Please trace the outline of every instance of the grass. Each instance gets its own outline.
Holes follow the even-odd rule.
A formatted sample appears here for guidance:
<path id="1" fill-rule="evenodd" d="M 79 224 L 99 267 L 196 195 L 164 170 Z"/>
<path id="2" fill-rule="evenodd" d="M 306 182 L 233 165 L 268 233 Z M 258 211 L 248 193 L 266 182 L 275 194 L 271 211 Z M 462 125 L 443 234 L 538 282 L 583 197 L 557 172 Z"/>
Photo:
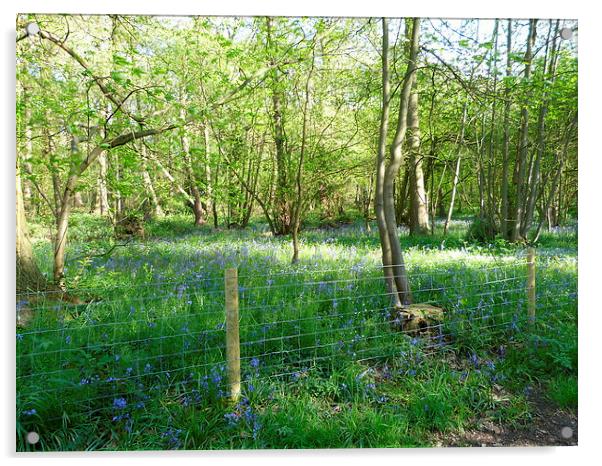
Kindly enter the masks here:
<path id="1" fill-rule="evenodd" d="M 289 239 L 269 237 L 263 224 L 254 224 L 247 230 L 213 231 L 208 227 L 194 228 L 187 217 L 171 217 L 147 225 L 147 240 L 116 248 L 110 256 L 100 254 L 111 248 L 110 228 L 103 219 L 77 213 L 71 229 L 67 269 L 68 285 L 89 303 L 77 305 L 39 297 L 18 297 L 18 306 L 36 309 L 33 322 L 17 335 L 17 450 L 60 450 L 393 447 L 433 445 L 434 433 L 462 431 L 484 418 L 508 424 L 528 422 L 532 407 L 527 398 L 534 386 L 545 388 L 548 397 L 560 407 L 575 410 L 577 369 L 576 234 L 570 229 L 542 235 L 538 254 L 538 319 L 533 326 L 526 321 L 525 262 L 521 248 L 499 241 L 481 245 L 464 241 L 468 221 L 456 222 L 445 239 L 438 234 L 416 238 L 401 234 L 416 302 L 433 302 L 446 309 L 446 321 L 438 334 L 418 337 L 395 331 L 389 323 L 388 304 L 381 279 L 377 234 L 352 223 L 338 229 L 310 228 L 302 234 L 301 262 L 291 267 Z M 231 265 L 239 268 L 243 397 L 237 405 L 229 402 L 225 376 L 223 270 Z M 34 225 L 35 250 L 45 273 L 50 273 L 50 246 L 43 227 Z M 40 443 L 33 447 L 25 442 L 25 433 L 34 430 L 40 434 Z"/>

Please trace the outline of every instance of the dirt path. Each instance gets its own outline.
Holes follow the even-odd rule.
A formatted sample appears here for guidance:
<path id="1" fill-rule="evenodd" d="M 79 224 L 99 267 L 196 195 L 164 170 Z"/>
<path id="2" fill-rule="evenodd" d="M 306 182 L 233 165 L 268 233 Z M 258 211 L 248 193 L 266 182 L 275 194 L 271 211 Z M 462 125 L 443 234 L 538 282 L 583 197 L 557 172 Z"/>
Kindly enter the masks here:
<path id="1" fill-rule="evenodd" d="M 534 395 L 529 400 L 533 405 L 533 419 L 527 426 L 516 428 L 497 425 L 490 421 L 483 421 L 476 428 L 467 430 L 462 433 L 438 434 L 436 440 L 437 446 L 463 447 L 472 446 L 558 446 L 572 446 L 578 444 L 578 423 L 577 414 L 558 409 L 554 404 L 545 399 L 543 395 Z"/>

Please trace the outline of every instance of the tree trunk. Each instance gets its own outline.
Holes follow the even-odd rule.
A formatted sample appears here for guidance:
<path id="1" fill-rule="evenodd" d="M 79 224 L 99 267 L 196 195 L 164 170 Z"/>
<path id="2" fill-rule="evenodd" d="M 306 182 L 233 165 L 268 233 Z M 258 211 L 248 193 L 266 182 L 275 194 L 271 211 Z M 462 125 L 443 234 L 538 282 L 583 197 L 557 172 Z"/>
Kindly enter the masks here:
<path id="1" fill-rule="evenodd" d="M 294 264 L 298 262 L 299 258 L 299 240 L 298 238 L 303 200 L 302 179 L 303 166 L 307 148 L 307 129 L 309 121 L 309 110 L 311 98 L 311 82 L 315 64 L 315 51 L 317 36 L 318 33 L 315 33 L 312 43 L 312 56 L 310 68 L 307 77 L 305 88 L 305 99 L 303 105 L 303 112 L 302 135 L 300 153 L 296 176 L 296 196 L 293 213 L 292 226 L 293 254 L 291 262 Z"/>
<path id="2" fill-rule="evenodd" d="M 420 18 L 414 18 L 410 36 L 410 29 L 408 24 L 406 28 L 406 35 L 410 38 L 408 67 L 404 79 L 401 93 L 397 127 L 390 149 L 390 162 L 385 171 L 383 190 L 385 220 L 391 248 L 393 274 L 400 300 L 404 305 L 411 304 L 412 298 L 397 228 L 397 221 L 395 213 L 395 203 L 393 187 L 396 178 L 403 163 L 402 148 L 407 128 L 409 99 L 416 72 L 416 64 L 419 45 L 419 38 Z"/>
<path id="3" fill-rule="evenodd" d="M 544 72 L 543 94 L 538 117 L 536 154 L 534 158 L 529 179 L 529 191 L 527 194 L 527 199 L 524 216 L 521 226 L 521 237 L 526 238 L 532 225 L 536 203 L 539 198 L 540 190 L 541 164 L 546 148 L 546 128 L 545 124 L 548 111 L 549 101 L 549 86 L 554 84 L 555 78 L 557 52 L 556 47 L 556 39 L 558 35 L 559 25 L 559 20 L 556 21 L 555 30 L 553 34 L 552 22 L 550 19 L 549 26 L 548 39 L 545 44 L 550 43 L 550 36 L 553 37 L 551 44 L 551 51 L 548 58 L 548 49 L 547 44 L 543 64 Z M 547 71 L 546 64 L 548 65 Z"/>
<path id="4" fill-rule="evenodd" d="M 420 154 L 420 135 L 419 120 L 418 91 L 415 84 L 409 100 L 408 121 L 409 161 L 410 200 L 411 204 L 410 209 L 410 220 L 409 225 L 410 235 L 420 235 L 429 233 L 429 226 L 428 211 L 423 169 L 422 166 L 422 158 Z"/>
<path id="5" fill-rule="evenodd" d="M 452 217 L 457 191 L 460 173 L 461 163 L 461 152 L 463 147 L 465 130 L 467 115 L 467 101 L 464 102 L 463 113 L 461 127 L 458 139 L 458 156 L 454 173 L 450 204 L 448 210 L 443 232 L 444 236 L 447 235 L 448 230 Z"/>
<path id="6" fill-rule="evenodd" d="M 289 194 L 288 183 L 288 169 L 283 118 L 282 115 L 282 103 L 283 97 L 280 87 L 281 85 L 272 49 L 274 45 L 272 40 L 273 18 L 267 16 L 266 20 L 267 30 L 267 39 L 268 53 L 270 57 L 272 102 L 272 118 L 274 133 L 276 168 L 277 175 L 276 180 L 275 202 L 276 212 L 273 218 L 277 234 L 289 234 L 291 227 L 291 212 L 290 205 L 288 201 Z"/>
<path id="7" fill-rule="evenodd" d="M 154 188 L 147 164 L 147 151 L 144 142 L 140 142 L 141 167 L 142 171 L 143 183 L 147 196 L 147 200 L 150 204 L 149 213 L 151 217 L 160 218 L 164 216 L 163 210 L 160 204 Z"/>
<path id="8" fill-rule="evenodd" d="M 205 190 L 206 198 L 206 208 L 207 212 L 212 211 L 213 217 L 214 228 L 218 228 L 218 223 L 216 203 L 214 195 L 212 175 L 210 149 L 211 151 L 210 141 L 209 126 L 206 121 L 203 126 L 203 133 L 205 149 L 205 176 L 206 186 Z"/>
<path id="9" fill-rule="evenodd" d="M 512 42 L 512 20 L 508 18 L 507 25 L 507 42 L 506 51 L 507 55 L 506 70 L 506 82 L 504 92 L 504 97 L 505 101 L 504 106 L 503 129 L 502 167 L 501 205 L 501 229 L 502 233 L 506 239 L 510 239 L 511 233 L 508 220 L 509 210 L 509 201 L 508 203 L 509 187 L 508 176 L 510 133 L 510 118 L 511 102 L 510 98 L 511 86 L 509 80 L 512 74 L 512 62 L 511 58 Z"/>
<path id="10" fill-rule="evenodd" d="M 529 140 L 529 111 L 528 109 L 530 93 L 528 91 L 523 100 L 521 111 L 521 124 L 519 136 L 519 146 L 517 152 L 512 184 L 509 195 L 509 217 L 510 240 L 517 241 L 522 239 L 520 228 L 524 213 L 525 178 L 526 174 Z M 525 63 L 524 76 L 525 81 L 529 81 L 531 74 L 531 68 L 533 57 L 533 48 L 535 44 L 537 20 L 534 19 L 529 22 L 529 33 L 527 43 L 527 48 L 524 59 Z"/>
<path id="11" fill-rule="evenodd" d="M 186 174 L 189 187 L 190 194 L 192 198 L 192 203 L 189 203 L 194 215 L 194 226 L 201 226 L 205 224 L 205 213 L 198 184 L 198 182 L 193 165 L 190 149 L 190 142 L 187 134 L 184 132 L 181 137 L 181 141 L 184 158 Z M 181 117 L 185 118 L 184 110 L 181 110 Z"/>
<path id="12" fill-rule="evenodd" d="M 104 151 L 98 158 L 99 171 L 97 181 L 96 213 L 102 216 L 109 215 L 109 204 L 107 184 L 107 157 Z"/>
<path id="13" fill-rule="evenodd" d="M 46 279 L 40 271 L 34 258 L 31 244 L 29 238 L 24 206 L 21 177 L 19 165 L 17 163 L 16 172 L 16 289 L 17 293 L 31 291 L 40 291 L 46 289 L 47 285 Z"/>
<path id="14" fill-rule="evenodd" d="M 386 220 L 384 208 L 384 184 L 386 168 L 385 164 L 387 137 L 390 108 L 390 99 L 389 56 L 389 47 L 388 20 L 382 17 L 382 104 L 380 120 L 379 137 L 379 142 L 377 154 L 376 171 L 375 196 L 374 205 L 381 246 L 383 271 L 387 292 L 391 295 L 393 307 L 397 308 L 401 307 L 401 303 L 394 278 L 393 263 L 390 240 Z"/>

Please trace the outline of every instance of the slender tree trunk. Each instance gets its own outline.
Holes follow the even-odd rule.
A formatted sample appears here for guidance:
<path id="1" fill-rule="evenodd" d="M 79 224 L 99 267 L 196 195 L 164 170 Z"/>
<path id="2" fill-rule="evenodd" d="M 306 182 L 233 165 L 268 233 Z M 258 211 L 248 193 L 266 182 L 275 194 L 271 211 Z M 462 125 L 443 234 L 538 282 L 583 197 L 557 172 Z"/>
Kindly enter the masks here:
<path id="1" fill-rule="evenodd" d="M 364 186 L 362 189 L 362 208 L 364 220 L 364 224 L 366 232 L 371 233 L 370 218 L 370 211 L 373 187 L 374 182 L 374 178 L 372 175 L 369 180 L 369 185 L 367 189 Z"/>
<path id="2" fill-rule="evenodd" d="M 216 205 L 216 201 L 214 197 L 211 163 L 211 150 L 209 128 L 209 124 L 205 121 L 203 128 L 203 133 L 205 149 L 205 188 L 207 212 L 212 211 L 213 217 L 214 228 L 218 228 L 218 222 Z"/>
<path id="3" fill-rule="evenodd" d="M 507 42 L 506 51 L 507 55 L 506 70 L 506 82 L 504 92 L 504 98 L 503 137 L 502 160 L 502 175 L 501 198 L 501 229 L 504 236 L 507 240 L 511 238 L 511 232 L 509 226 L 509 198 L 509 155 L 510 133 L 510 120 L 511 102 L 510 98 L 511 90 L 511 86 L 509 81 L 512 74 L 512 63 L 511 59 L 512 43 L 512 19 L 507 19 Z"/>
<path id="4" fill-rule="evenodd" d="M 512 187 L 509 198 L 509 206 L 511 241 L 517 241 L 522 239 L 520 228 L 524 213 L 524 201 L 529 139 L 529 98 L 530 94 L 528 91 L 522 103 L 521 114 L 521 124 L 519 138 L 519 144 L 514 171 Z M 528 82 L 531 75 L 531 69 L 533 57 L 533 48 L 535 44 L 537 20 L 534 19 L 529 22 L 529 32 L 525 57 L 524 79 Z"/>
<path id="5" fill-rule="evenodd" d="M 292 226 L 293 255 L 291 261 L 293 264 L 299 262 L 299 237 L 298 239 L 303 200 L 302 181 L 303 165 L 307 148 L 307 129 L 309 121 L 309 117 L 311 94 L 311 82 L 315 64 L 315 51 L 317 36 L 317 32 L 312 41 L 312 56 L 310 68 L 307 77 L 305 89 L 305 98 L 303 106 L 303 112 L 302 135 L 299 161 L 296 176 L 296 196 L 293 213 Z"/>
<path id="6" fill-rule="evenodd" d="M 495 197 L 496 191 L 496 167 L 495 158 L 497 137 L 496 139 L 497 99 L 498 71 L 497 61 L 498 63 L 498 42 L 499 20 L 496 18 L 492 35 L 493 47 L 493 53 L 490 58 L 489 63 L 489 75 L 493 74 L 493 79 L 492 92 L 493 96 L 491 106 L 491 116 L 489 128 L 489 133 L 487 159 L 487 179 L 486 202 L 486 214 L 488 219 L 488 223 L 492 229 L 490 233 L 494 236 L 498 233 L 496 219 L 497 210 Z"/>
<path id="7" fill-rule="evenodd" d="M 455 202 L 459 180 L 460 171 L 461 165 L 461 154 L 459 154 L 456 163 L 454 174 L 450 203 L 444 227 L 443 235 L 447 235 L 450 222 L 452 218 Z"/>
<path id="8" fill-rule="evenodd" d="M 97 199 L 96 212 L 102 216 L 109 215 L 109 204 L 107 184 L 107 158 L 106 153 L 103 152 L 98 158 L 99 171 L 97 181 Z"/>
<path id="9" fill-rule="evenodd" d="M 266 17 L 267 33 L 267 44 L 269 49 L 271 73 L 272 109 L 272 119 L 274 132 L 276 167 L 277 176 L 276 181 L 275 202 L 276 212 L 274 216 L 274 222 L 277 234 L 289 234 L 291 227 L 291 210 L 289 201 L 288 176 L 288 168 L 285 141 L 284 125 L 282 113 L 282 105 L 283 97 L 280 87 L 281 85 L 272 50 L 274 46 L 272 38 L 273 22 L 273 17 Z"/>
<path id="10" fill-rule="evenodd" d="M 145 144 L 141 140 L 140 145 L 141 166 L 142 170 L 143 183 L 147 196 L 148 194 L 147 200 L 150 204 L 149 214 L 153 217 L 161 218 L 165 215 L 156 194 L 148 168 L 147 163 L 147 150 Z"/>
<path id="11" fill-rule="evenodd" d="M 201 196 L 196 175 L 195 174 L 195 170 L 193 166 L 192 157 L 190 150 L 190 141 L 186 132 L 184 132 L 181 137 L 182 150 L 184 155 L 185 167 L 190 194 L 193 200 L 190 206 L 194 215 L 194 225 L 198 227 L 205 224 L 205 212 L 202 203 Z M 181 112 L 181 117 L 186 118 L 183 109 Z"/>
<path id="12" fill-rule="evenodd" d="M 467 101 L 464 102 L 463 113 L 460 132 L 458 138 L 458 157 L 456 161 L 450 203 L 444 227 L 443 235 L 447 235 L 448 229 L 452 218 L 456 196 L 459 180 L 461 164 L 462 152 L 467 115 L 467 107 L 468 109 Z"/>
<path id="13" fill-rule="evenodd" d="M 148 206 L 147 211 L 145 214 L 151 218 L 160 218 L 164 216 L 164 213 L 155 190 L 148 168 L 148 159 L 147 148 L 144 141 L 139 141 L 139 152 L 141 159 L 141 165 L 143 184 L 147 195 L 146 202 Z M 136 106 L 139 114 L 142 110 L 142 105 L 139 97 L 137 93 L 136 98 Z"/>
<path id="14" fill-rule="evenodd" d="M 429 233 L 429 226 L 428 211 L 423 169 L 422 166 L 422 158 L 420 154 L 420 135 L 419 120 L 418 91 L 415 84 L 409 100 L 408 121 L 409 161 L 410 200 L 411 202 L 409 227 L 410 235 L 420 235 Z"/>
<path id="15" fill-rule="evenodd" d="M 419 45 L 420 18 L 414 18 L 412 22 L 411 37 L 409 27 L 406 27 L 406 34 L 410 39 L 408 68 L 403 83 L 400 100 L 400 104 L 397 125 L 393 141 L 390 147 L 390 163 L 386 169 L 383 190 L 385 219 L 390 243 L 395 281 L 400 300 L 404 305 L 411 303 L 412 299 L 410 288 L 397 229 L 397 221 L 395 213 L 395 204 L 393 188 L 394 182 L 403 163 L 403 157 L 402 148 L 407 128 L 409 100 L 412 86 L 415 78 L 417 57 Z"/>
<path id="16" fill-rule="evenodd" d="M 382 255 L 383 272 L 387 288 L 387 292 L 391 295 L 394 308 L 401 308 L 401 303 L 394 278 L 393 263 L 390 239 L 387 226 L 384 208 L 384 184 L 386 169 L 385 165 L 387 137 L 389 119 L 391 94 L 389 72 L 389 45 L 388 22 L 387 18 L 382 18 L 382 103 L 379 134 L 379 142 L 377 154 L 375 191 L 374 209 L 379 233 Z"/>

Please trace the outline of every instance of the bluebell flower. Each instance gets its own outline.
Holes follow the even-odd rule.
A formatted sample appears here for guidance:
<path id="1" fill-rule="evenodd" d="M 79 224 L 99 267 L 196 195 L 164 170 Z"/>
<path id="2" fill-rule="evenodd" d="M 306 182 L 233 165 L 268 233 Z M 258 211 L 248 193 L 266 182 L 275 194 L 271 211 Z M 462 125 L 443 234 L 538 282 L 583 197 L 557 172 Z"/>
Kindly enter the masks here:
<path id="1" fill-rule="evenodd" d="M 17 341 L 22 341 L 24 337 L 22 334 L 17 333 L 16 336 Z"/>
<path id="2" fill-rule="evenodd" d="M 124 409 L 127 405 L 127 401 L 122 397 L 118 398 L 115 398 L 113 402 L 113 406 L 118 409 Z"/>
<path id="3" fill-rule="evenodd" d="M 470 357 L 470 360 L 474 367 L 478 369 L 480 365 L 478 355 L 477 357 L 476 353 L 472 353 Z"/>
<path id="4" fill-rule="evenodd" d="M 232 412 L 232 413 L 225 414 L 224 417 L 228 422 L 229 425 L 232 426 L 236 425 L 240 419 L 240 414 L 236 412 Z"/>
<path id="5" fill-rule="evenodd" d="M 66 344 L 70 344 L 72 340 L 72 337 L 69 335 L 67 335 L 65 339 Z"/>
<path id="6" fill-rule="evenodd" d="M 258 358 L 255 357 L 250 360 L 250 366 L 254 368 L 257 368 L 259 366 L 260 362 Z"/>
<path id="7" fill-rule="evenodd" d="M 26 416 L 31 416 L 37 414 L 37 410 L 35 408 L 31 408 L 33 409 L 23 411 L 23 414 Z"/>

